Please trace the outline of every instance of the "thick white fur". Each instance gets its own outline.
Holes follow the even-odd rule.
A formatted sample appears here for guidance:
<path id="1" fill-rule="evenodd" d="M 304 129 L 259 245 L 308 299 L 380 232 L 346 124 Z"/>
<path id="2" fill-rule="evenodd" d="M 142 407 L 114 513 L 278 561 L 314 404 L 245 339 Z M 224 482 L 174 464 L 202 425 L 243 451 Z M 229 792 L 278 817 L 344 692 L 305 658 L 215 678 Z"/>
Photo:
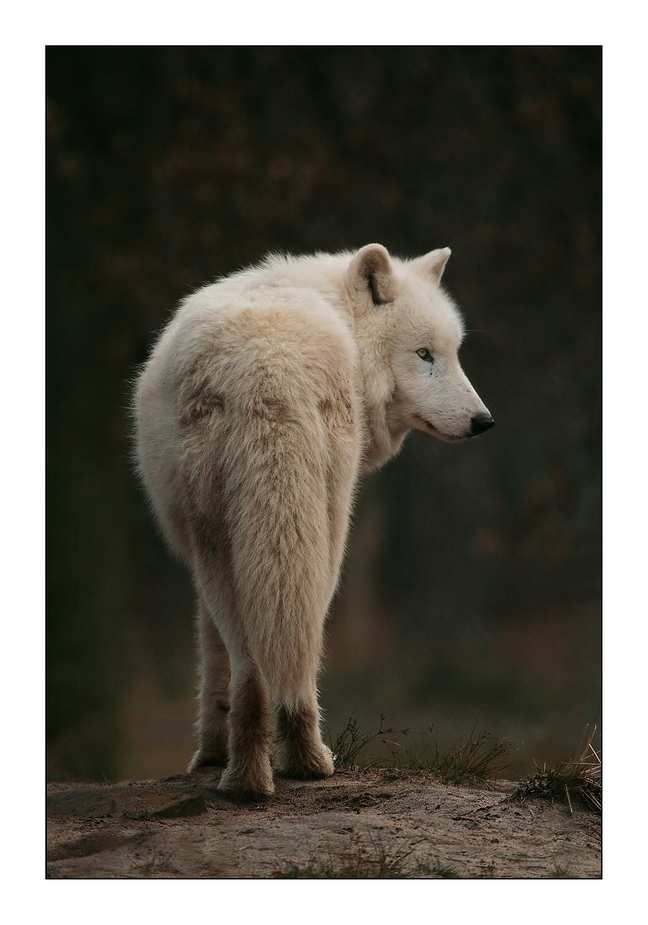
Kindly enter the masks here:
<path id="1" fill-rule="evenodd" d="M 202 682 L 199 721 L 200 747 L 190 767 L 228 762 L 220 787 L 242 797 L 273 792 L 270 752 L 273 737 L 278 738 L 277 771 L 297 777 L 321 777 L 333 772 L 332 757 L 320 739 L 316 684 L 326 613 L 338 580 L 355 486 L 360 471 L 378 467 L 398 451 L 408 430 L 415 427 L 450 441 L 470 437 L 472 416 L 489 414 L 463 373 L 456 356 L 463 330 L 457 309 L 438 284 L 450 250 L 444 248 L 410 262 L 393 258 L 376 243 L 353 253 L 299 257 L 270 256 L 264 263 L 199 290 L 185 300 L 163 332 L 139 378 L 135 395 L 136 451 L 140 473 L 168 543 L 191 569 L 198 595 Z M 425 347 L 435 360 L 427 363 L 416 352 Z"/>

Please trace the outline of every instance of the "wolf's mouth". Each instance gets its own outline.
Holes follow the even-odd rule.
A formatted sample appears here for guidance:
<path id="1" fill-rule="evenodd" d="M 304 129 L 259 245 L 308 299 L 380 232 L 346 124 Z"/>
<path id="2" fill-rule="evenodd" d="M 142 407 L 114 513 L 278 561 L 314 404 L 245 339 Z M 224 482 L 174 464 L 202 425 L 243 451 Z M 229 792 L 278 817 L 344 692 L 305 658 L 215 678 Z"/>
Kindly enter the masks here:
<path id="1" fill-rule="evenodd" d="M 424 426 L 425 430 L 444 442 L 461 442 L 469 438 L 469 434 L 463 437 L 446 434 L 439 430 L 427 420 L 418 415 L 414 415 Z"/>

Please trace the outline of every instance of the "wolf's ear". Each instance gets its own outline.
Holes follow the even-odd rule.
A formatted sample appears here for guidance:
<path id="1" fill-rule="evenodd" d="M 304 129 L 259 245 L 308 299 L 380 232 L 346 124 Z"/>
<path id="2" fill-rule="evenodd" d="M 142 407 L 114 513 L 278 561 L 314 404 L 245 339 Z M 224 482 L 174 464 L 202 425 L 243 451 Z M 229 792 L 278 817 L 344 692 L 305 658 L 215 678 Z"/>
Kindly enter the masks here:
<path id="1" fill-rule="evenodd" d="M 393 300 L 393 274 L 389 255 L 387 250 L 381 244 L 369 244 L 359 250 L 352 259 L 349 268 L 349 282 L 352 290 L 369 294 L 374 305 L 382 305 Z"/>
<path id="2" fill-rule="evenodd" d="M 412 261 L 412 264 L 420 273 L 434 282 L 439 283 L 441 279 L 447 261 L 451 254 L 450 248 L 447 247 L 433 250 L 427 254 Z"/>

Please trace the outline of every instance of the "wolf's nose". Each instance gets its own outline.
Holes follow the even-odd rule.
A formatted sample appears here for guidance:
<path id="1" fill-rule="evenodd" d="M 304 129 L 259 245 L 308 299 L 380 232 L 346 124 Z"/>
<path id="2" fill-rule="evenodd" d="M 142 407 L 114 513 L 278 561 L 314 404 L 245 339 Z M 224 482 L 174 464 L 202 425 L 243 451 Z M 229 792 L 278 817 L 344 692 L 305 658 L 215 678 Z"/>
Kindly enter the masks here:
<path id="1" fill-rule="evenodd" d="M 482 433 L 494 426 L 494 421 L 490 414 L 486 413 L 478 413 L 473 416 L 470 423 L 472 435 L 477 435 Z"/>

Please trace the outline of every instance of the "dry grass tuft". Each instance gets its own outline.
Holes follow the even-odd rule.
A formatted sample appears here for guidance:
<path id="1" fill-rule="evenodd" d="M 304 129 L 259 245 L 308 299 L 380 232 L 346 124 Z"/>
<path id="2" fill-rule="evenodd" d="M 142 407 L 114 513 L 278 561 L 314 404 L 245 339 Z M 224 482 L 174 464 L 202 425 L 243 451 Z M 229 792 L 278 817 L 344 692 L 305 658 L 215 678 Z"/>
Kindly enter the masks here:
<path id="1" fill-rule="evenodd" d="M 510 765 L 500 760 L 509 754 L 510 744 L 507 740 L 499 740 L 484 731 L 475 739 L 473 731 L 470 736 L 444 756 L 437 752 L 435 760 L 430 766 L 443 781 L 456 784 L 473 783 L 485 784 L 501 775 Z"/>
<path id="2" fill-rule="evenodd" d="M 601 757 L 592 744 L 596 730 L 595 724 L 589 733 L 585 729 L 584 744 L 577 757 L 563 761 L 554 769 L 547 770 L 546 765 L 535 776 L 522 782 L 511 797 L 521 804 L 530 798 L 542 798 L 566 803 L 572 813 L 575 802 L 597 812 L 602 812 Z"/>
<path id="3" fill-rule="evenodd" d="M 426 770 L 442 781 L 453 784 L 485 784 L 497 777 L 509 766 L 500 760 L 510 752 L 510 742 L 496 739 L 485 731 L 476 737 L 474 728 L 469 736 L 445 754 L 440 752 L 434 727 L 428 726 L 429 736 L 410 736 L 411 728 L 399 730 L 385 727 L 385 715 L 381 714 L 379 730 L 372 734 L 365 734 L 361 732 L 355 717 L 350 717 L 345 728 L 335 741 L 329 738 L 336 768 L 350 769 L 380 767 L 405 771 Z M 370 759 L 363 752 L 369 744 L 383 747 L 383 756 Z"/>
<path id="4" fill-rule="evenodd" d="M 394 729 L 384 727 L 385 716 L 383 713 L 380 718 L 380 728 L 375 734 L 362 734 L 355 716 L 350 717 L 344 730 L 333 740 L 329 731 L 329 742 L 334 758 L 334 764 L 336 768 L 345 769 L 354 769 L 374 766 L 379 762 L 368 760 L 365 755 L 361 758 L 360 753 L 365 749 L 367 745 L 377 740 L 384 741 L 382 737 L 387 734 L 394 734 Z M 408 730 L 402 730 L 401 734 L 407 734 Z"/>

